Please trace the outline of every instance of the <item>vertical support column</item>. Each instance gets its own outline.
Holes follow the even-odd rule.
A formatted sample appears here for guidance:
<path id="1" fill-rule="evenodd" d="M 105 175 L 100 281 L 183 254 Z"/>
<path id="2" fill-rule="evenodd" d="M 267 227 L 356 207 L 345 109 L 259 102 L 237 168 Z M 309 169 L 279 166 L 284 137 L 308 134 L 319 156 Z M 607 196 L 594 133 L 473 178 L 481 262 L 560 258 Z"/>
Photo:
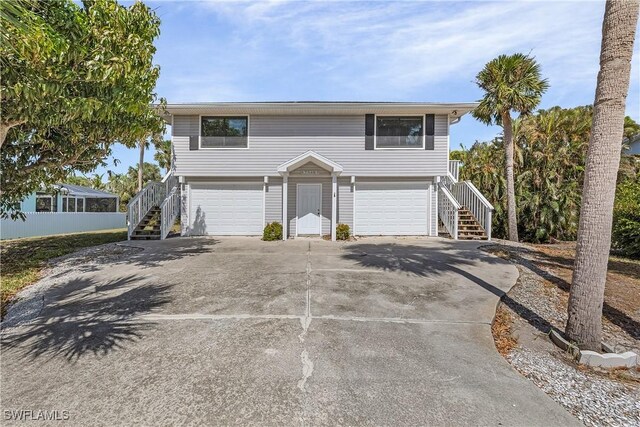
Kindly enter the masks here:
<path id="1" fill-rule="evenodd" d="M 336 241 L 336 232 L 337 200 L 337 175 L 334 173 L 332 173 L 332 196 L 331 231 L 331 235 L 332 241 Z"/>
<path id="2" fill-rule="evenodd" d="M 283 173 L 282 196 L 282 216 L 283 236 L 283 240 L 287 240 L 288 234 L 288 219 L 287 221 L 288 215 L 287 209 L 288 203 L 288 173 Z"/>

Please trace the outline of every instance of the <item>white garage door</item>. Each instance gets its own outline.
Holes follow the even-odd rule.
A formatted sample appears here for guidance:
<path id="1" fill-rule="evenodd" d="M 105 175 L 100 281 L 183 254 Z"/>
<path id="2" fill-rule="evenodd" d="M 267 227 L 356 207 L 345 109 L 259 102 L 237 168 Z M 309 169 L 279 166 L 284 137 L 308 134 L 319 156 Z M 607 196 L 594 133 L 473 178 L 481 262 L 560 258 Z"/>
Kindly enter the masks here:
<path id="1" fill-rule="evenodd" d="M 263 183 L 237 183 L 225 184 L 192 184 L 190 195 L 190 209 L 189 226 L 191 235 L 261 235 L 263 230 Z"/>
<path id="2" fill-rule="evenodd" d="M 430 182 L 376 183 L 370 183 L 362 182 L 356 183 L 355 202 L 355 234 L 360 235 L 429 235 L 429 190 Z"/>

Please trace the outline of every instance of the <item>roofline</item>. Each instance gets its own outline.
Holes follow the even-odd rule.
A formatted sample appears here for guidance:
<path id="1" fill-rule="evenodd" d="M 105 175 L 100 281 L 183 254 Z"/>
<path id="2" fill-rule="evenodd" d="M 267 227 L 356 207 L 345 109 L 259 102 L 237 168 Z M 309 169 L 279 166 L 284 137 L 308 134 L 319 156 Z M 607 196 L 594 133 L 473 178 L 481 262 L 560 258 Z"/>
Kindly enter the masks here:
<path id="1" fill-rule="evenodd" d="M 428 102 L 356 102 L 340 101 L 336 102 L 322 101 L 287 101 L 283 102 L 212 102 L 178 103 L 166 104 L 161 110 L 161 114 L 168 116 L 183 114 L 194 114 L 200 112 L 231 111 L 237 113 L 244 110 L 249 113 L 258 112 L 257 114 L 312 114 L 318 112 L 334 112 L 338 114 L 347 114 L 351 113 L 364 114 L 368 109 L 372 113 L 383 110 L 388 110 L 399 113 L 407 112 L 428 111 L 440 114 L 450 114 L 456 117 L 460 117 L 476 108 L 480 104 L 476 102 L 454 102 L 448 103 Z"/>

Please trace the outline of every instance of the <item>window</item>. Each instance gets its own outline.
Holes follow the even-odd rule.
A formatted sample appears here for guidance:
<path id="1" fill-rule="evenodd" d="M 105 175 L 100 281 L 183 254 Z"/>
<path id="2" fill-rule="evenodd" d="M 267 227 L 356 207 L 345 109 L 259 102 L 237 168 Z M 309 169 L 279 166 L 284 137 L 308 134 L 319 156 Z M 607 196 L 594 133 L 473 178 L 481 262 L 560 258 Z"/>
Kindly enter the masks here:
<path id="1" fill-rule="evenodd" d="M 62 211 L 65 212 L 75 212 L 76 210 L 76 205 L 75 207 L 76 199 L 73 197 L 63 197 L 62 200 Z"/>
<path id="2" fill-rule="evenodd" d="M 201 117 L 201 135 L 200 142 L 201 148 L 248 148 L 248 117 L 209 117 Z"/>
<path id="3" fill-rule="evenodd" d="M 376 120 L 376 148 L 424 148 L 424 144 L 423 117 L 402 117 L 378 116 Z"/>
<path id="4" fill-rule="evenodd" d="M 83 198 L 68 196 L 62 197 L 62 212 L 84 212 L 84 200 Z"/>
<path id="5" fill-rule="evenodd" d="M 43 193 L 38 192 L 36 195 L 36 212 L 57 212 L 57 197 L 53 196 Z"/>
<path id="6" fill-rule="evenodd" d="M 85 205 L 86 203 L 85 210 L 87 212 L 117 212 L 116 198 L 85 198 Z"/>

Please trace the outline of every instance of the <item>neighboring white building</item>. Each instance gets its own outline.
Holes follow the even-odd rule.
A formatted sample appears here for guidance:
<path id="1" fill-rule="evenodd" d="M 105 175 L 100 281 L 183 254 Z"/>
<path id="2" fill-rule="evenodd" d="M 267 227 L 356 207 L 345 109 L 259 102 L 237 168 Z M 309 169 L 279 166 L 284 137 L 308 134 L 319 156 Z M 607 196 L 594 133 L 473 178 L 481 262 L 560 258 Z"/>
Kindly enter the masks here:
<path id="1" fill-rule="evenodd" d="M 484 237 L 484 231 L 473 227 L 469 218 L 457 216 L 465 208 L 474 211 L 474 222 L 486 225 L 490 219 L 491 206 L 469 183 L 457 183 L 457 162 L 449 163 L 449 128 L 475 107 L 477 103 L 267 102 L 244 103 L 169 104 L 165 107 L 166 119 L 172 126 L 172 140 L 175 157 L 172 173 L 179 183 L 171 197 L 179 198 L 180 208 L 182 235 L 261 235 L 266 222 L 279 222 L 283 224 L 285 239 L 305 235 L 315 236 L 330 235 L 334 238 L 337 223 L 348 224 L 354 235 L 412 235 L 437 236 L 439 219 L 454 237 Z M 152 215 L 144 213 L 154 205 L 163 204 L 174 186 L 158 186 L 153 191 L 162 196 L 160 201 L 144 193 L 130 207 L 133 227 L 129 229 L 133 237 L 146 237 L 134 231 L 137 221 L 148 221 Z"/>

